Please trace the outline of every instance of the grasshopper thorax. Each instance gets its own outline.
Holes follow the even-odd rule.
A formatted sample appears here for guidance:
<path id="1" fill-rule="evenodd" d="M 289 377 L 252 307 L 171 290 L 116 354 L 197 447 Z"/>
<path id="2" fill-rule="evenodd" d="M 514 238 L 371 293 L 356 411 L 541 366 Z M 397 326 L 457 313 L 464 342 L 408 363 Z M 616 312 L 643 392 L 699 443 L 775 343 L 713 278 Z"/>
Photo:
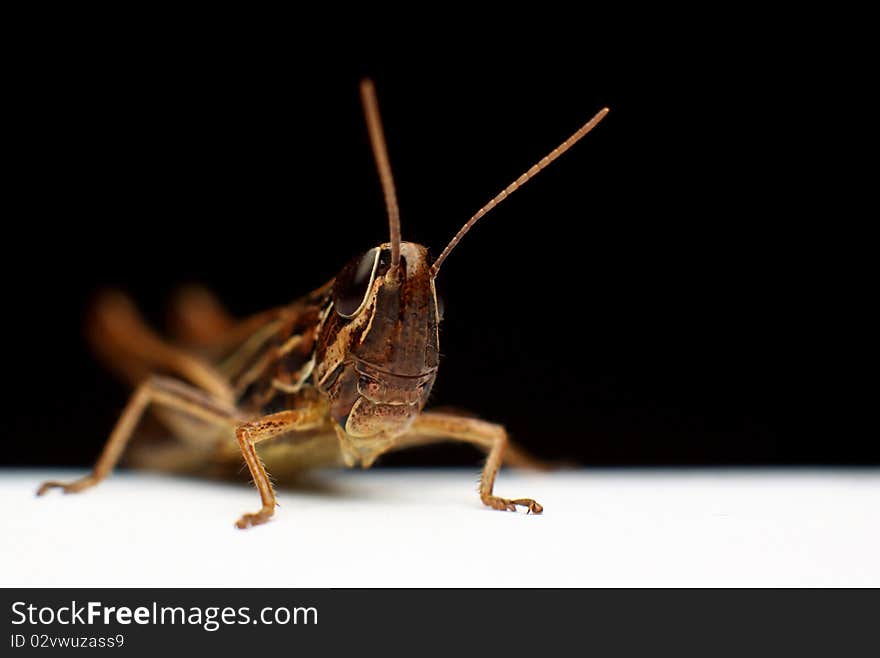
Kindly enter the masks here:
<path id="1" fill-rule="evenodd" d="M 314 379 L 318 387 L 330 399 L 332 419 L 350 439 L 391 439 L 405 432 L 424 407 L 435 379 L 439 355 L 438 325 L 440 320 L 433 276 L 426 248 L 414 243 L 400 242 L 400 264 L 393 268 L 390 243 L 373 248 L 349 262 L 335 279 L 316 343 Z"/>

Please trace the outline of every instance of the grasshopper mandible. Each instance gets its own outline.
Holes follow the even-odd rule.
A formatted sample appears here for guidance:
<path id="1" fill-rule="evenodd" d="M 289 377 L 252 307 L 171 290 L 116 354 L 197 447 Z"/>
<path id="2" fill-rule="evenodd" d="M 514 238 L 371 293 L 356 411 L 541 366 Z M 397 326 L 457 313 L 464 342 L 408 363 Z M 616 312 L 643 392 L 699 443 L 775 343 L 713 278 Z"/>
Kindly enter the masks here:
<path id="1" fill-rule="evenodd" d="M 264 463 L 303 468 L 335 464 L 368 467 L 384 452 L 445 440 L 468 442 L 488 453 L 478 489 L 483 503 L 495 509 L 515 511 L 518 505 L 538 514 L 544 508 L 531 498 L 506 499 L 493 494 L 494 480 L 502 462 L 528 464 L 529 458 L 509 442 L 503 426 L 459 414 L 424 411 L 438 368 L 440 315 L 434 282 L 444 261 L 466 233 L 483 216 L 588 133 L 609 111 L 605 108 L 501 192 L 467 221 L 432 263 L 424 246 L 402 240 L 398 205 L 374 88 L 370 80 L 362 81 L 360 92 L 389 220 L 390 240 L 351 260 L 332 280 L 299 300 L 236 322 L 206 292 L 191 288 L 178 299 L 179 333 L 192 350 L 163 340 L 146 326 L 129 300 L 117 292 L 105 294 L 97 301 L 89 334 L 99 354 L 136 387 L 90 474 L 71 483 L 46 482 L 37 490 L 39 496 L 56 487 L 69 494 L 89 488 L 109 476 L 148 407 L 179 441 L 163 448 L 148 446 L 135 456 L 135 463 L 168 471 L 199 464 L 240 464 L 242 455 L 262 499 L 260 511 L 243 515 L 236 524 L 240 529 L 267 522 L 275 512 L 276 496 Z"/>

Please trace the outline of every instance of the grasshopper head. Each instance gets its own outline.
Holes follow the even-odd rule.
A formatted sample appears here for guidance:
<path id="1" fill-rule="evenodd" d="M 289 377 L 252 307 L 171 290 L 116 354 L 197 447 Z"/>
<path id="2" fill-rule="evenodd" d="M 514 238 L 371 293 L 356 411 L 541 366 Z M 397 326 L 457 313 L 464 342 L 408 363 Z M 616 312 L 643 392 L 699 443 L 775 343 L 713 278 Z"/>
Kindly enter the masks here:
<path id="1" fill-rule="evenodd" d="M 398 267 L 393 267 L 390 243 L 376 247 L 350 261 L 335 279 L 331 294 L 331 303 L 321 328 L 316 349 L 315 382 L 331 401 L 331 415 L 340 428 L 352 438 L 394 437 L 404 433 L 425 405 L 435 378 L 439 355 L 438 327 L 440 319 L 433 277 L 425 246 L 401 241 Z"/>
<path id="2" fill-rule="evenodd" d="M 348 263 L 334 280 L 330 304 L 325 312 L 316 345 L 314 377 L 317 386 L 331 400 L 331 416 L 349 440 L 391 439 L 406 432 L 427 401 L 436 374 L 439 347 L 438 328 L 440 317 L 434 283 L 442 263 L 476 222 L 584 136 L 608 113 L 605 107 L 572 135 L 503 190 L 465 223 L 433 263 L 429 263 L 426 249 L 420 245 L 402 241 L 399 211 L 384 134 L 372 81 L 364 80 L 361 85 L 361 94 L 371 143 L 385 200 L 389 223 L 390 241 L 372 249 Z"/>

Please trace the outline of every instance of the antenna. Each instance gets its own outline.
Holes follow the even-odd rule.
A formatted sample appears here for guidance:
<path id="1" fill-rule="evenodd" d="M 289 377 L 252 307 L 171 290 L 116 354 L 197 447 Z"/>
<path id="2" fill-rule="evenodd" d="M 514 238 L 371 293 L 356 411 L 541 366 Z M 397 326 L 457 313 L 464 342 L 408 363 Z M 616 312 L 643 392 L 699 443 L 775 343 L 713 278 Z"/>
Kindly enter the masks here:
<path id="1" fill-rule="evenodd" d="M 399 211 L 392 174 L 378 107 L 374 85 L 370 79 L 363 79 L 360 85 L 361 98 L 367 123 L 370 139 L 383 191 L 389 221 L 391 252 L 391 270 L 397 269 L 400 259 L 400 253 L 401 233 Z"/>
<path id="2" fill-rule="evenodd" d="M 443 262 L 464 236 L 477 221 L 566 151 L 595 127 L 609 112 L 609 108 L 604 107 L 591 119 L 572 135 L 502 191 L 465 223 L 452 239 L 432 265 L 432 276 L 436 276 Z"/>

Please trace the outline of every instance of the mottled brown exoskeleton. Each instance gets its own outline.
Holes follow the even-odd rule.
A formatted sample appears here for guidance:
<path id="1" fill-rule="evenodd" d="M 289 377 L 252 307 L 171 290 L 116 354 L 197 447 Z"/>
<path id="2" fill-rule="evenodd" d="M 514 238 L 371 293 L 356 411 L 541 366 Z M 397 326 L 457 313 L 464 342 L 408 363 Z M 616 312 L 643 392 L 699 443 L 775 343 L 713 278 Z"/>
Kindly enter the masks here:
<path id="1" fill-rule="evenodd" d="M 164 470 L 187 470 L 206 465 L 240 464 L 242 455 L 261 496 L 261 510 L 241 516 L 236 525 L 241 529 L 268 521 L 275 511 L 276 497 L 263 462 L 278 470 L 301 469 L 334 464 L 369 467 L 384 452 L 444 440 L 470 442 L 488 453 L 479 488 L 483 503 L 498 510 L 515 510 L 518 505 L 539 514 L 543 507 L 529 498 L 508 499 L 493 495 L 493 483 L 503 460 L 528 466 L 532 460 L 509 443 L 503 426 L 464 415 L 423 411 L 438 371 L 440 314 L 434 284 L 442 263 L 475 222 L 591 130 L 607 114 L 607 107 L 483 207 L 458 232 L 433 263 L 425 247 L 401 240 L 398 206 L 372 82 L 364 80 L 360 90 L 389 217 L 390 240 L 351 260 L 331 282 L 300 299 L 241 321 L 234 321 L 205 290 L 190 287 L 177 296 L 175 319 L 178 342 L 167 342 L 148 329 L 126 296 L 109 292 L 97 300 L 88 333 L 101 357 L 136 387 L 90 475 L 70 483 L 46 482 L 38 489 L 38 496 L 56 487 L 69 494 L 98 484 L 117 464 L 144 412 L 151 407 L 155 417 L 176 437 L 173 443 L 132 446 L 131 461 L 136 465 Z"/>

